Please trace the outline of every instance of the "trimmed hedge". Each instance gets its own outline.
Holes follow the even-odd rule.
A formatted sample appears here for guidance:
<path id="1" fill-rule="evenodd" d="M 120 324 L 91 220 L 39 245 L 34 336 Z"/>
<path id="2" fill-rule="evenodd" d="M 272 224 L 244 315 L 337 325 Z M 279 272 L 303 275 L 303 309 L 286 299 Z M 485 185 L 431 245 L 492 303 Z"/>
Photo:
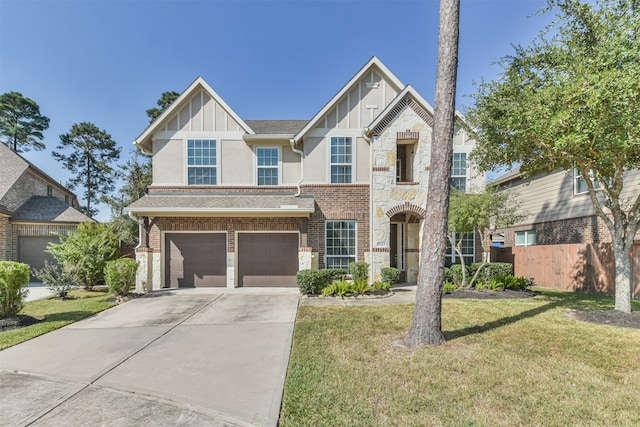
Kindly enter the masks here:
<path id="1" fill-rule="evenodd" d="M 30 269 L 28 265 L 16 262 L 8 261 L 0 261 L 0 317 L 15 316 L 24 306 L 24 302 L 29 290 L 23 287 L 29 283 L 29 273 Z"/>
<path id="2" fill-rule="evenodd" d="M 381 274 L 382 282 L 390 284 L 393 284 L 397 282 L 400 276 L 401 272 L 398 268 L 392 267 L 384 267 L 382 268 L 381 269 Z"/>
<path id="3" fill-rule="evenodd" d="M 346 274 L 346 270 L 342 269 L 329 269 L 317 270 L 310 269 L 306 270 L 302 270 L 297 273 L 297 283 L 301 294 L 305 295 L 308 294 L 320 294 L 324 288 L 332 283 L 336 279 Z"/>
<path id="4" fill-rule="evenodd" d="M 506 277 L 512 275 L 513 267 L 510 263 L 503 263 L 494 262 L 490 263 L 487 263 L 482 269 L 477 280 L 487 283 L 492 279 L 496 279 L 501 281 Z M 445 269 L 445 282 L 449 282 L 454 284 L 458 287 L 462 285 L 462 266 L 459 264 L 455 264 Z M 482 264 L 483 263 L 474 263 L 470 265 L 465 265 L 467 284 Z"/>

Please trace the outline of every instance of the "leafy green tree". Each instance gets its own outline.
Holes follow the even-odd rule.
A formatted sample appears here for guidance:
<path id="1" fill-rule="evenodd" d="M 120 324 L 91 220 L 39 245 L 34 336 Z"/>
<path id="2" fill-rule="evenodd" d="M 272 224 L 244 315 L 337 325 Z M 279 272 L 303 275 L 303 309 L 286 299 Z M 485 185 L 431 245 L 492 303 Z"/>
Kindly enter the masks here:
<path id="1" fill-rule="evenodd" d="M 79 225 L 76 230 L 64 235 L 60 235 L 60 244 L 50 243 L 47 248 L 47 252 L 51 253 L 64 270 L 70 272 L 84 288 L 90 290 L 105 278 L 103 271 L 107 262 L 117 258 L 118 252 L 118 237 L 111 227 L 104 224 L 92 222 L 86 222 Z"/>
<path id="2" fill-rule="evenodd" d="M 146 113 L 149 118 L 151 123 L 163 113 L 180 95 L 178 92 L 172 91 L 167 91 L 162 93 L 161 98 L 157 102 L 158 108 L 153 108 L 146 110 Z"/>
<path id="3" fill-rule="evenodd" d="M 20 152 L 29 151 L 30 149 L 41 150 L 45 148 L 45 144 L 40 141 L 43 139 L 43 132 L 49 128 L 50 119 L 41 115 L 39 106 L 35 101 L 24 97 L 21 93 L 15 92 L 8 92 L 0 95 L 0 137 L 3 143 L 15 152 Z"/>
<path id="4" fill-rule="evenodd" d="M 80 185 L 84 188 L 83 197 L 87 205 L 81 208 L 87 215 L 92 216 L 96 214 L 98 210 L 92 205 L 115 189 L 114 181 L 117 177 L 117 173 L 112 166 L 120 157 L 120 149 L 105 130 L 100 130 L 95 124 L 87 122 L 72 125 L 69 133 L 60 135 L 61 144 L 56 148 L 60 150 L 71 149 L 71 154 L 66 154 L 53 151 L 52 156 L 63 164 L 64 168 L 72 172 L 73 176 L 68 182 L 68 186 L 73 189 Z"/>
<path id="5" fill-rule="evenodd" d="M 466 193 L 458 191 L 453 191 L 450 198 L 448 227 L 449 231 L 448 238 L 451 245 L 458 255 L 462 265 L 462 287 L 471 287 L 484 267 L 489 262 L 490 242 L 490 234 L 497 229 L 507 227 L 525 218 L 519 211 L 521 206 L 510 191 L 501 191 L 489 190 L 483 193 Z M 466 270 L 462 247 L 463 238 L 465 233 L 476 233 L 482 243 L 483 251 L 482 263 L 468 284 L 466 280 Z M 453 234 L 455 230 L 455 240 Z"/>
<path id="6" fill-rule="evenodd" d="M 640 166 L 640 0 L 597 0 L 594 5 L 577 0 L 550 0 L 546 11 L 557 11 L 558 18 L 555 22 L 555 35 L 549 39 L 543 35 L 529 48 L 518 47 L 513 55 L 502 59 L 504 71 L 499 79 L 481 84 L 467 117 L 478 130 L 478 145 L 472 156 L 485 171 L 518 164 L 524 177 L 559 170 L 579 170 L 584 178 L 595 210 L 609 230 L 612 238 L 616 271 L 615 309 L 625 312 L 631 311 L 631 267 L 629 254 L 640 225 L 640 193 L 624 196 L 625 173 Z"/>
<path id="7" fill-rule="evenodd" d="M 118 235 L 122 246 L 135 247 L 138 242 L 138 224 L 125 213 L 124 208 L 145 195 L 147 187 L 152 183 L 152 174 L 151 163 L 147 157 L 142 155 L 138 149 L 133 154 L 132 158 L 126 162 L 122 169 L 120 176 L 123 181 L 123 185 L 115 195 L 104 197 L 103 201 L 111 207 L 111 224 L 114 230 Z"/>
<path id="8" fill-rule="evenodd" d="M 404 342 L 411 347 L 417 347 L 424 344 L 439 345 L 446 343 L 442 329 L 442 291 L 445 279 L 444 274 L 449 194 L 449 181 L 451 169 L 455 120 L 455 101 L 458 55 L 460 0 L 440 0 L 440 17 L 438 59 L 434 108 L 434 123 L 432 136 L 429 180 L 428 185 L 429 203 L 426 205 L 416 298 L 416 302 L 411 325 Z"/>

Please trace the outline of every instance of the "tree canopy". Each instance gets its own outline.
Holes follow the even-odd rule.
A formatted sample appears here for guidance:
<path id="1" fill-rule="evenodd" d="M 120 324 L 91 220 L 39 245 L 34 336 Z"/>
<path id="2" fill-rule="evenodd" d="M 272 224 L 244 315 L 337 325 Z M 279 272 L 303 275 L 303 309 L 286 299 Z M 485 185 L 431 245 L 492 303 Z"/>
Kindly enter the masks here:
<path id="1" fill-rule="evenodd" d="M 466 116 L 477 130 L 477 145 L 472 157 L 483 171 L 519 165 L 521 174 L 526 177 L 557 170 L 579 170 L 586 183 L 596 212 L 611 231 L 616 261 L 616 309 L 630 311 L 630 272 L 628 251 L 639 228 L 640 193 L 630 199 L 622 197 L 626 172 L 640 167 L 640 0 L 597 0 L 594 5 L 577 0 L 549 0 L 545 13 L 557 11 L 557 19 L 551 29 L 554 33 L 545 32 L 529 47 L 517 47 L 514 54 L 502 59 L 503 73 L 497 80 L 480 84 L 472 106 Z"/>
<path id="2" fill-rule="evenodd" d="M 172 91 L 167 91 L 162 93 L 161 98 L 157 102 L 158 108 L 153 108 L 146 110 L 146 113 L 149 118 L 151 123 L 163 113 L 180 95 L 178 92 Z"/>
<path id="3" fill-rule="evenodd" d="M 45 145 L 42 141 L 44 131 L 49 128 L 50 119 L 40 113 L 40 109 L 37 103 L 17 92 L 8 92 L 0 95 L 0 137 L 3 143 L 15 152 L 25 152 L 31 149 L 40 150 L 44 149 Z"/>
<path id="4" fill-rule="evenodd" d="M 119 158 L 120 150 L 107 132 L 98 128 L 95 124 L 87 122 L 72 125 L 69 133 L 60 135 L 61 144 L 57 146 L 58 150 L 70 149 L 72 153 L 53 152 L 52 156 L 63 164 L 63 167 L 73 173 L 73 177 L 68 181 L 68 186 L 73 189 L 80 185 L 84 188 L 83 198 L 87 203 L 82 208 L 87 215 L 92 216 L 96 214 L 97 210 L 94 205 L 114 190 L 117 173 L 112 166 Z"/>
<path id="5" fill-rule="evenodd" d="M 133 154 L 132 158 L 126 162 L 122 169 L 120 174 L 123 184 L 116 195 L 104 197 L 103 201 L 111 207 L 111 224 L 113 229 L 117 233 L 122 245 L 129 247 L 133 247 L 137 245 L 138 241 L 138 223 L 124 213 L 124 208 L 145 195 L 147 187 L 152 183 L 152 174 L 151 163 L 147 157 L 141 155 L 138 149 Z"/>

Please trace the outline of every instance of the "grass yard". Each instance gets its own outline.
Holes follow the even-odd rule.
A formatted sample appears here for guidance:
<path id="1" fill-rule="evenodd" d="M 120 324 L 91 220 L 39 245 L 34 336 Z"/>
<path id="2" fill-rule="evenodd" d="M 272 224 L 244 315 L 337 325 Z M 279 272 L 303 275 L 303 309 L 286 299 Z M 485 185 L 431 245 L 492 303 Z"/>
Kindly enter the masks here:
<path id="1" fill-rule="evenodd" d="M 114 306 L 115 302 L 105 301 L 111 296 L 104 291 L 94 291 L 76 290 L 69 292 L 69 300 L 43 299 L 27 302 L 20 314 L 31 316 L 40 319 L 44 317 L 44 321 L 17 329 L 0 332 L 0 350 L 7 348 L 51 331 L 62 327 Z"/>
<path id="2" fill-rule="evenodd" d="M 443 324 L 447 345 L 410 350 L 394 344 L 408 332 L 414 305 L 351 306 L 347 307 L 300 307 L 296 324 L 292 353 L 286 380 L 280 426 L 503 426 L 526 425 L 562 426 L 571 425 L 640 425 L 640 330 L 592 324 L 573 320 L 565 314 L 571 310 L 600 310 L 613 308 L 613 298 L 557 292 L 544 292 L 534 298 L 505 300 L 443 299 Z M 640 301 L 634 301 L 633 310 L 640 310 Z"/>

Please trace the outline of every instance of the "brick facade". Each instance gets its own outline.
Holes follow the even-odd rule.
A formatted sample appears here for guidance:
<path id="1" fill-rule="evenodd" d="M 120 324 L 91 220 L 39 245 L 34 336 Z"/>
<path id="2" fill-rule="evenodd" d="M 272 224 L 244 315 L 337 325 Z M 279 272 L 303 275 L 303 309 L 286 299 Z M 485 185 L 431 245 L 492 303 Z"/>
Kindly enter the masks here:
<path id="1" fill-rule="evenodd" d="M 515 233 L 521 231 L 536 230 L 537 245 L 547 245 L 566 244 L 589 243 L 597 244 L 602 243 L 611 242 L 610 232 L 602 220 L 596 216 L 587 216 L 556 221 L 539 223 L 530 225 L 521 225 L 503 230 L 505 238 L 504 247 L 511 247 L 516 246 L 515 241 Z"/>

